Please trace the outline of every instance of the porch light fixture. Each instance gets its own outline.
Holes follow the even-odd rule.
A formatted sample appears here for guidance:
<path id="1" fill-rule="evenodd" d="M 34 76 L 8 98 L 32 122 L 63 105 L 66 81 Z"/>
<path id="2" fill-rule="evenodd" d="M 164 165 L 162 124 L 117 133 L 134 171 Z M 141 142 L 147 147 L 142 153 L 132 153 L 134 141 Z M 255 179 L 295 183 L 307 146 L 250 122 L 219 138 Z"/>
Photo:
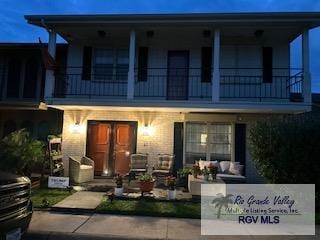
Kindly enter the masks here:
<path id="1" fill-rule="evenodd" d="M 146 35 L 148 38 L 152 38 L 154 35 L 154 31 L 150 30 L 148 31 L 146 31 Z"/>
<path id="2" fill-rule="evenodd" d="M 99 37 L 101 38 L 105 38 L 106 36 L 106 32 L 102 30 L 98 30 L 97 32 Z"/>
<path id="3" fill-rule="evenodd" d="M 209 38 L 211 35 L 211 31 L 209 30 L 203 30 L 203 32 L 202 33 L 204 38 Z"/>
<path id="4" fill-rule="evenodd" d="M 145 124 L 143 128 L 142 127 L 142 132 L 143 136 L 151 136 L 153 132 L 152 126 L 151 128 L 148 124 Z"/>
<path id="5" fill-rule="evenodd" d="M 75 122 L 77 123 L 73 124 L 71 129 L 72 133 L 76 134 L 80 134 L 82 130 L 82 128 L 79 122 Z"/>

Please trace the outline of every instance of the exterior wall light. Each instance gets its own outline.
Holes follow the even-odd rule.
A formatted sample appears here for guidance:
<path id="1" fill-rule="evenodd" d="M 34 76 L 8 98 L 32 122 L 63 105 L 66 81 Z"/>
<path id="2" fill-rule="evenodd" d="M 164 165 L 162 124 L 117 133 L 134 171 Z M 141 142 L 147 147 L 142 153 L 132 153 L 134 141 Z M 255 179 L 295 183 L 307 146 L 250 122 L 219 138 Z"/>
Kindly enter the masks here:
<path id="1" fill-rule="evenodd" d="M 146 124 L 145 125 L 142 129 L 142 132 L 143 136 L 151 136 L 153 133 L 153 128 L 150 126 Z"/>
<path id="2" fill-rule="evenodd" d="M 76 134 L 80 134 L 82 132 L 82 128 L 79 122 L 76 122 L 76 123 L 72 125 L 71 129 L 72 133 Z"/>

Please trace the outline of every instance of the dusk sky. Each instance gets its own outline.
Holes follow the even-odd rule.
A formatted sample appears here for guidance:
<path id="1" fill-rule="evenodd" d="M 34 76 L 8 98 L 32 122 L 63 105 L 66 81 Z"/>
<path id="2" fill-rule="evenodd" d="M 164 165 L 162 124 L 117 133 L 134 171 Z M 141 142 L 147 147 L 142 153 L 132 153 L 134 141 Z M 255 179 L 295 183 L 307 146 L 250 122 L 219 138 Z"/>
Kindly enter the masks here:
<path id="1" fill-rule="evenodd" d="M 116 14 L 123 13 L 189 13 L 242 12 L 260 12 L 273 11 L 277 12 L 288 11 L 320 11 L 320 0 L 217 0 L 136 0 L 0 0 L 0 42 L 36 42 L 39 36 L 42 40 L 47 40 L 47 34 L 45 30 L 28 24 L 24 18 L 24 15 L 33 14 Z M 320 27 L 310 31 L 311 62 L 312 82 L 312 87 L 314 92 L 320 92 L 320 63 L 319 59 L 320 53 Z M 298 40 L 292 45 L 292 57 L 293 67 L 299 67 L 300 59 L 299 53 L 300 41 Z"/>

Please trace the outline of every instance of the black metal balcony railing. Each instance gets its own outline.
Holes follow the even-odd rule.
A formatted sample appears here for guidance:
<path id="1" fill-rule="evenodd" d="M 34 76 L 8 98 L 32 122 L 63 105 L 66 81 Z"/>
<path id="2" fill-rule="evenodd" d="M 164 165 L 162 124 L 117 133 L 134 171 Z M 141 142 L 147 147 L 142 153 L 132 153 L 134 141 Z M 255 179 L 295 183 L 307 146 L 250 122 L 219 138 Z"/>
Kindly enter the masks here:
<path id="1" fill-rule="evenodd" d="M 127 92 L 127 88 L 128 68 L 119 68 L 105 67 L 103 68 L 99 67 L 91 68 L 90 70 L 79 67 L 69 67 L 65 69 L 60 69 L 55 72 L 55 92 L 54 96 L 59 98 L 62 97 L 89 98 L 103 98 L 107 97 L 118 98 L 126 98 Z"/>
<path id="2" fill-rule="evenodd" d="M 211 87 L 211 81 L 207 82 L 202 81 L 201 74 L 201 68 L 176 68 L 172 69 L 164 68 L 149 68 L 142 71 L 136 71 L 135 80 L 135 89 L 134 93 L 136 98 L 153 98 L 173 100 L 197 100 L 195 99 L 204 100 L 210 100 L 212 92 Z M 139 74 L 141 72 L 144 74 Z"/>
<path id="3" fill-rule="evenodd" d="M 257 68 L 222 68 L 220 71 L 220 99 L 224 100 L 247 100 L 262 101 L 282 99 L 287 99 L 293 101 L 300 101 L 302 97 L 302 89 L 303 77 L 301 69 L 276 68 L 272 69 L 272 79 L 265 78 L 263 75 L 263 69 Z"/>
<path id="4" fill-rule="evenodd" d="M 303 77 L 301 69 L 273 69 L 272 75 L 272 79 L 264 79 L 262 68 L 220 68 L 220 100 L 233 101 L 269 101 L 285 99 L 292 101 L 302 101 L 302 95 Z M 212 96 L 212 88 L 210 71 L 204 71 L 200 68 L 176 68 L 172 69 L 164 68 L 150 68 L 146 69 L 136 69 L 135 73 L 134 90 L 134 99 L 171 100 L 199 100 L 210 101 Z M 128 68 L 114 68 L 92 69 L 89 73 L 81 68 L 73 68 L 56 71 L 55 97 L 104 98 L 126 98 L 127 94 L 127 75 Z"/>

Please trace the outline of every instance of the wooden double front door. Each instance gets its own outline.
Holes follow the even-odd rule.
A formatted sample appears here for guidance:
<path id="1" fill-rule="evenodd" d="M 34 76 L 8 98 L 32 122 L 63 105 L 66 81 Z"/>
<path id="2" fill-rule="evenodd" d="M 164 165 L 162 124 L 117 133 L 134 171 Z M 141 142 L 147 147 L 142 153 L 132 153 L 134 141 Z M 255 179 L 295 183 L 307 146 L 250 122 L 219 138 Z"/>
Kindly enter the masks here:
<path id="1" fill-rule="evenodd" d="M 94 121 L 88 121 L 87 146 L 87 156 L 91 158 L 95 163 L 95 175 L 113 175 L 118 173 L 123 175 L 129 172 L 130 155 L 136 151 L 136 138 L 137 122 L 110 122 L 106 121 L 102 122 Z"/>

